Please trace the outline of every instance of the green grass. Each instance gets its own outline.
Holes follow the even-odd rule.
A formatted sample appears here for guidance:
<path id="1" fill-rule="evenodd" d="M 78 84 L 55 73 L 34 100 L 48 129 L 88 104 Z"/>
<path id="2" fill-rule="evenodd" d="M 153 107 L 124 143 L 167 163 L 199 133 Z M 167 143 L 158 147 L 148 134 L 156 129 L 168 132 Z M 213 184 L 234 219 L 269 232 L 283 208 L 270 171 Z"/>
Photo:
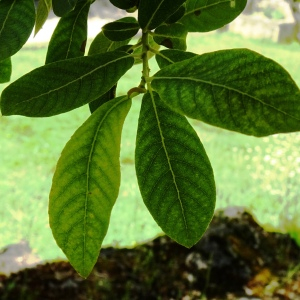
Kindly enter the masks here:
<path id="1" fill-rule="evenodd" d="M 32 247 L 42 259 L 53 259 L 63 255 L 53 240 L 48 224 L 47 208 L 49 191 L 56 162 L 64 145 L 76 129 L 90 114 L 86 106 L 66 114 L 44 119 L 36 119 L 17 116 L 0 118 L 1 141 L 0 146 L 0 200 L 0 248 L 8 244 L 17 242 L 23 238 L 27 239 Z M 273 136 L 259 139 L 219 129 L 191 120 L 205 147 L 212 162 L 217 184 L 217 209 L 233 205 L 245 206 L 252 211 L 260 223 L 270 230 L 287 231 L 300 241 L 300 227 L 297 202 L 299 191 L 300 157 L 299 153 L 300 137 L 299 133 Z M 134 99 L 132 108 L 126 120 L 123 131 L 121 157 L 122 169 L 122 181 L 119 198 L 112 213 L 111 224 L 104 245 L 131 246 L 155 236 L 161 232 L 145 208 L 140 196 L 135 176 L 134 159 L 135 136 L 141 97 Z M 220 49 L 245 47 L 254 50 L 279 62 L 288 70 L 300 86 L 299 44 L 284 46 L 265 41 L 246 40 L 234 34 L 218 34 L 190 35 L 188 40 L 189 50 L 193 52 L 202 53 Z M 36 67 L 43 65 L 47 51 L 44 47 L 25 48 L 13 57 L 13 74 L 12 81 Z M 140 66 L 136 66 L 123 77 L 118 86 L 118 95 L 123 94 L 140 82 Z M 157 68 L 153 64 L 152 73 Z"/>

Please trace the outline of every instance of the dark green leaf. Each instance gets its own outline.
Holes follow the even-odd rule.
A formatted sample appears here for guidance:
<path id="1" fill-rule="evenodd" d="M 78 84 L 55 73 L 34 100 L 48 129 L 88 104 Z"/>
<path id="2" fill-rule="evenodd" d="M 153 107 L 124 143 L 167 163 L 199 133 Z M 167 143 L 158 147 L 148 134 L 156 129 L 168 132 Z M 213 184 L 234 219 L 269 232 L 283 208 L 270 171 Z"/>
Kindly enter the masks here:
<path id="1" fill-rule="evenodd" d="M 224 50 L 206 54 L 176 63 L 164 68 L 154 75 L 152 86 L 160 95 L 163 100 L 175 110 L 192 118 L 198 119 L 212 125 L 254 136 L 264 136 L 277 133 L 300 131 L 300 90 L 288 73 L 277 63 L 255 52 L 245 49 L 235 49 L 233 50 Z"/>
<path id="2" fill-rule="evenodd" d="M 178 10 L 186 0 L 150 0 L 152 1 L 146 0 L 140 0 L 138 14 L 138 20 L 141 27 L 146 30 L 151 30 L 157 27 L 164 22 Z"/>
<path id="3" fill-rule="evenodd" d="M 206 32 L 214 30 L 220 28 L 234 20 L 244 9 L 248 0 L 187 0 L 186 5 L 186 12 L 184 17 L 179 21 L 184 24 L 189 32 Z"/>
<path id="4" fill-rule="evenodd" d="M 39 0 L 38 3 L 36 14 L 35 29 L 35 35 L 37 34 L 44 24 L 48 17 L 50 10 L 51 10 L 52 0 Z"/>
<path id="5" fill-rule="evenodd" d="M 55 15 L 61 17 L 72 10 L 73 10 L 76 4 L 77 0 L 52 0 L 53 12 L 54 10 Z"/>
<path id="6" fill-rule="evenodd" d="M 30 35 L 34 27 L 35 21 L 35 9 L 33 0 L 1 0 L 0 3 L 0 61 L 10 57 L 14 54 L 19 51 L 26 42 Z"/>
<path id="7" fill-rule="evenodd" d="M 125 96 L 115 99 L 103 105 L 89 117 L 87 121 L 77 130 L 65 147 L 58 162 L 54 176 L 50 194 L 49 209 L 50 226 L 57 243 L 65 253 L 70 262 L 80 275 L 87 278 L 98 258 L 102 242 L 108 229 L 111 212 L 118 195 L 120 183 L 120 143 L 123 124 L 132 102 Z"/>
<path id="8" fill-rule="evenodd" d="M 0 83 L 5 83 L 10 81 L 11 73 L 12 73 L 12 69 L 11 58 L 9 57 L 2 61 L 0 61 Z"/>
<path id="9" fill-rule="evenodd" d="M 3 92 L 1 96 L 1 110 L 3 115 L 21 115 L 35 117 L 44 117 L 51 116 L 69 111 L 88 103 L 96 99 L 112 88 L 116 83 L 134 63 L 134 59 L 126 53 L 115 51 L 103 54 L 88 56 L 60 61 L 43 66 L 25 75 L 7 87 Z"/>
<path id="10" fill-rule="evenodd" d="M 171 49 L 186 50 L 186 44 L 187 30 L 186 32 L 185 26 L 179 23 L 176 23 L 168 25 L 165 24 L 160 26 L 156 28 L 153 35 L 154 41 L 158 44 L 166 47 Z"/>
<path id="11" fill-rule="evenodd" d="M 140 28 L 138 23 L 136 19 L 132 17 L 127 17 L 116 21 L 109 23 L 102 27 L 103 34 L 110 40 L 113 41 L 123 41 L 131 38 L 136 35 Z"/>
<path id="12" fill-rule="evenodd" d="M 88 14 L 90 6 L 90 2 L 88 1 L 86 2 L 80 2 L 76 5 L 75 9 L 63 16 L 58 23 L 49 43 L 46 59 L 46 64 L 49 63 L 61 60 L 83 56 L 85 51 L 85 46 L 87 38 L 87 22 Z"/>
<path id="13" fill-rule="evenodd" d="M 117 85 L 114 85 L 109 91 L 102 95 L 100 97 L 93 101 L 89 103 L 89 108 L 91 113 L 93 113 L 98 108 L 105 103 L 115 98 L 116 94 L 116 89 Z"/>
<path id="14" fill-rule="evenodd" d="M 197 56 L 197 54 L 191 52 L 187 52 L 179 50 L 162 50 L 156 56 L 156 60 L 160 68 L 163 68 L 167 66 L 176 62 L 179 62 L 184 60 L 189 59 L 195 56 Z"/>
<path id="15" fill-rule="evenodd" d="M 137 6 L 139 0 L 109 0 L 113 5 L 121 9 L 123 9 L 127 10 L 132 8 L 136 6 Z"/>
<path id="16" fill-rule="evenodd" d="M 176 22 L 182 18 L 185 13 L 186 9 L 186 7 L 185 2 L 183 5 L 179 7 L 177 11 L 166 20 L 167 25 L 168 24 L 171 24 Z"/>
<path id="17" fill-rule="evenodd" d="M 155 220 L 165 233 L 179 243 L 187 247 L 191 247 L 201 238 L 213 216 L 216 196 L 213 171 L 205 151 L 196 133 L 185 117 L 174 112 L 160 100 L 156 93 L 146 93 L 143 99 L 139 121 L 137 136 L 135 157 L 136 161 L 136 172 L 140 189 L 144 202 Z"/>

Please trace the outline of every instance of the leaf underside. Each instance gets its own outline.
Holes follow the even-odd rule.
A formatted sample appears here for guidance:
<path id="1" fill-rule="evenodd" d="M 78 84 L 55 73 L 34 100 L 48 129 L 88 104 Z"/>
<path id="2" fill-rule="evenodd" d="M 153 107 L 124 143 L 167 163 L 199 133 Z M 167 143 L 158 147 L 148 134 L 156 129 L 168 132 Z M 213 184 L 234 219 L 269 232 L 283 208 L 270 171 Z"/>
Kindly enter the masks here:
<path id="1" fill-rule="evenodd" d="M 48 17 L 49 13 L 51 9 L 52 4 L 52 0 L 39 0 L 38 3 L 36 14 L 35 27 L 35 35 L 36 35 L 45 23 Z"/>

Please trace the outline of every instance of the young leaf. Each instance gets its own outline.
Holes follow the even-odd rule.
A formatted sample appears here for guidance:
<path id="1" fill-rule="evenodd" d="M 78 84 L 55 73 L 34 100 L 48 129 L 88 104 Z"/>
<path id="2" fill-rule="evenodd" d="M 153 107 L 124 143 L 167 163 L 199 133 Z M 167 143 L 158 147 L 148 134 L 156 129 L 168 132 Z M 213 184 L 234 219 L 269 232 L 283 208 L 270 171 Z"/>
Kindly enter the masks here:
<path id="1" fill-rule="evenodd" d="M 179 62 L 164 68 L 154 75 L 151 85 L 159 94 L 162 100 L 178 112 L 212 125 L 254 136 L 264 136 L 279 133 L 300 131 L 300 90 L 288 73 L 277 63 L 255 52 L 245 49 L 232 49 L 205 54 Z"/>
<path id="2" fill-rule="evenodd" d="M 50 226 L 57 243 L 65 253 L 70 262 L 79 274 L 86 278 L 90 273 L 98 258 L 102 242 L 108 230 L 111 211 L 118 195 L 120 183 L 120 143 L 123 124 L 131 105 L 131 100 L 126 96 L 122 96 L 111 101 L 102 106 L 90 116 L 88 120 L 75 132 L 71 139 L 66 145 L 57 164 L 51 188 L 49 206 L 49 214 Z"/>
<path id="3" fill-rule="evenodd" d="M 165 21 L 176 12 L 179 8 L 187 0 L 150 0 L 152 1 L 146 0 L 140 0 L 138 14 L 138 21 L 142 29 L 147 30 L 151 30 L 157 27 Z"/>
<path id="4" fill-rule="evenodd" d="M 0 83 L 5 83 L 10 81 L 11 73 L 12 73 L 12 69 L 11 58 L 9 58 L 11 57 L 7 58 L 2 61 L 0 61 Z"/>
<path id="5" fill-rule="evenodd" d="M 189 32 L 206 32 L 214 30 L 220 28 L 234 20 L 244 9 L 247 3 L 247 0 L 208 0 L 186 0 L 186 12 L 184 17 L 179 21 L 184 24 Z"/>
<path id="6" fill-rule="evenodd" d="M 52 0 L 39 0 L 38 3 L 36 14 L 35 27 L 35 35 L 37 34 L 42 27 L 46 21 L 48 17 L 50 10 L 51 10 Z"/>
<path id="7" fill-rule="evenodd" d="M 134 59 L 124 52 L 115 51 L 101 54 L 70 59 L 45 65 L 30 72 L 11 84 L 2 92 L 0 106 L 3 115 L 21 115 L 33 117 L 47 117 L 66 112 L 88 103 L 94 100 L 112 88 L 119 79 L 133 66 Z"/>
<path id="8" fill-rule="evenodd" d="M 166 47 L 171 49 L 186 50 L 186 42 L 187 32 L 184 25 L 177 23 L 168 25 L 164 24 L 156 28 L 153 35 L 154 40 L 157 44 L 162 45 Z"/>
<path id="9" fill-rule="evenodd" d="M 52 0 L 53 12 L 54 12 L 56 16 L 61 17 L 72 10 L 73 10 L 78 0 Z"/>
<path id="10" fill-rule="evenodd" d="M 155 57 L 159 67 L 162 68 L 166 67 L 167 66 L 176 62 L 179 62 L 197 56 L 197 54 L 191 52 L 187 52 L 179 50 L 162 50 Z"/>
<path id="11" fill-rule="evenodd" d="M 136 19 L 132 17 L 126 17 L 110 23 L 108 23 L 102 27 L 103 34 L 109 39 L 112 41 L 123 41 L 131 38 L 136 35 L 140 28 L 138 23 Z"/>
<path id="12" fill-rule="evenodd" d="M 144 94 L 139 120 L 137 135 L 135 155 L 136 163 L 136 172 L 141 193 L 145 204 L 155 220 L 165 233 L 179 243 L 187 247 L 193 246 L 201 237 L 207 228 L 213 216 L 215 204 L 215 187 L 213 171 L 205 151 L 196 133 L 185 117 L 174 112 L 160 100 L 156 92 Z"/>
<path id="13" fill-rule="evenodd" d="M 113 5 L 121 9 L 127 10 L 132 8 L 138 5 L 138 1 L 140 0 L 109 0 Z"/>
<path id="14" fill-rule="evenodd" d="M 62 17 L 58 23 L 49 43 L 46 59 L 46 64 L 57 61 L 61 60 L 83 56 L 85 51 L 85 46 L 87 38 L 87 22 L 88 14 L 90 6 L 90 2 L 88 1 L 86 2 L 78 2 L 74 10 L 71 11 Z"/>
<path id="15" fill-rule="evenodd" d="M 26 42 L 30 35 L 33 29 L 35 21 L 35 11 L 34 2 L 31 0 L 1 0 L 0 3 L 0 61 L 10 57 L 14 54 L 19 51 Z"/>

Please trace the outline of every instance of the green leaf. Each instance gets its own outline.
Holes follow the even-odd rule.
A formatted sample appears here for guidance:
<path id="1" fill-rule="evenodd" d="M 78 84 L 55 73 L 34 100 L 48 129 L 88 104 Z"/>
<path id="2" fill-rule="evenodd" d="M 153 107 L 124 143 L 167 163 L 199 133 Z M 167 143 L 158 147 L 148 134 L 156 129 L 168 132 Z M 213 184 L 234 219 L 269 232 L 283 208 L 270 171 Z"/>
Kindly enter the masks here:
<path id="1" fill-rule="evenodd" d="M 35 27 L 35 35 L 37 34 L 42 27 L 46 21 L 48 17 L 49 13 L 51 9 L 52 4 L 52 0 L 39 0 L 38 3 L 36 14 Z"/>
<path id="2" fill-rule="evenodd" d="M 28 39 L 34 27 L 35 19 L 35 9 L 33 0 L 1 0 L 0 3 L 0 61 L 10 57 L 20 50 L 25 43 Z"/>
<path id="3" fill-rule="evenodd" d="M 114 85 L 109 91 L 102 95 L 100 97 L 93 101 L 89 103 L 89 108 L 91 113 L 93 113 L 98 108 L 105 103 L 115 98 L 116 94 L 116 89 L 117 85 Z"/>
<path id="4" fill-rule="evenodd" d="M 197 54 L 190 52 L 183 51 L 179 50 L 161 50 L 156 56 L 156 60 L 160 68 L 163 68 L 167 66 L 176 62 L 179 62 L 197 56 Z"/>
<path id="5" fill-rule="evenodd" d="M 166 23 L 169 24 L 175 23 L 179 20 L 184 16 L 186 9 L 186 7 L 185 2 L 183 5 L 179 7 L 177 11 L 166 20 Z"/>
<path id="6" fill-rule="evenodd" d="M 12 70 L 11 57 L 7 58 L 2 61 L 0 61 L 0 83 L 5 83 L 10 81 Z"/>
<path id="7" fill-rule="evenodd" d="M 109 0 L 113 5 L 121 9 L 127 10 L 132 8 L 136 6 L 137 6 L 139 0 Z"/>
<path id="8" fill-rule="evenodd" d="M 134 59 L 126 53 L 115 51 L 102 54 L 70 59 L 49 64 L 36 69 L 22 77 L 10 85 L 2 92 L 1 99 L 1 110 L 3 115 L 21 115 L 33 117 L 47 117 L 66 112 L 88 103 L 96 99 L 112 88 L 116 83 L 134 63 Z"/>
<path id="9" fill-rule="evenodd" d="M 112 41 L 123 41 L 131 38 L 136 35 L 140 28 L 138 23 L 136 19 L 132 17 L 126 17 L 110 23 L 108 23 L 102 27 L 103 34 L 109 39 Z"/>
<path id="10" fill-rule="evenodd" d="M 165 21 L 176 12 L 179 8 L 187 0 L 150 0 L 152 1 L 146 0 L 140 0 L 138 14 L 138 20 L 141 28 L 147 30 L 151 30 L 157 27 Z"/>
<path id="11" fill-rule="evenodd" d="M 80 275 L 86 278 L 90 273 L 98 258 L 102 242 L 107 232 L 111 213 L 119 192 L 120 180 L 120 146 L 123 123 L 131 105 L 131 100 L 126 96 L 122 96 L 111 101 L 102 106 L 90 116 L 88 120 L 75 132 L 71 139 L 66 145 L 57 164 L 51 188 L 49 206 L 49 216 L 50 224 L 55 240 L 64 252 L 72 265 Z"/>
<path id="12" fill-rule="evenodd" d="M 165 233 L 179 243 L 187 247 L 191 247 L 201 238 L 212 218 L 214 211 L 216 194 L 213 171 L 205 151 L 196 133 L 185 117 L 174 112 L 160 100 L 158 94 L 146 93 L 143 99 L 139 120 L 137 135 L 135 156 L 136 166 L 136 172 L 141 193 L 145 204 L 155 220 Z"/>
<path id="13" fill-rule="evenodd" d="M 192 118 L 198 119 L 212 125 L 254 136 L 265 136 L 277 133 L 300 131 L 300 90 L 288 73 L 277 63 L 255 52 L 245 49 L 232 49 L 205 54 L 179 62 L 164 68 L 155 74 L 151 84 L 165 102 L 175 110 Z"/>
<path id="14" fill-rule="evenodd" d="M 53 12 L 54 12 L 56 16 L 61 17 L 72 10 L 73 10 L 76 4 L 77 0 L 52 0 Z"/>
<path id="15" fill-rule="evenodd" d="M 183 25 L 179 23 L 173 23 L 175 24 L 165 25 L 165 24 L 160 26 L 155 29 L 153 36 L 154 40 L 157 44 L 162 45 L 166 47 L 171 49 L 186 50 L 186 42 L 187 32 L 184 25 Z"/>
<path id="16" fill-rule="evenodd" d="M 124 40 L 126 41 L 121 41 L 117 42 L 109 40 L 103 33 L 102 30 L 94 39 L 90 46 L 89 50 L 88 55 L 92 55 L 96 54 L 105 53 L 111 51 L 113 51 L 129 43 L 130 39 Z"/>
<path id="17" fill-rule="evenodd" d="M 139 46 L 134 49 L 133 54 L 135 57 L 135 64 L 139 64 L 143 62 L 142 58 L 143 46 L 141 43 Z M 148 37 L 148 45 L 153 49 L 158 51 L 160 47 L 154 40 L 152 36 L 150 34 Z M 151 59 L 152 56 L 154 56 L 154 53 L 150 51 L 147 52 L 148 60 Z M 140 37 L 139 42 L 141 42 L 141 38 Z"/>
<path id="18" fill-rule="evenodd" d="M 244 9 L 247 3 L 247 0 L 186 0 L 186 12 L 184 17 L 179 21 L 184 24 L 189 32 L 206 32 L 214 30 L 220 28 L 234 20 Z"/>
<path id="19" fill-rule="evenodd" d="M 63 16 L 58 23 L 49 43 L 46 59 L 46 64 L 57 61 L 72 58 L 83 56 L 85 51 L 85 46 L 87 38 L 87 24 L 88 14 L 90 6 L 90 2 L 88 1 L 86 2 L 80 2 L 76 5 L 75 9 Z"/>

